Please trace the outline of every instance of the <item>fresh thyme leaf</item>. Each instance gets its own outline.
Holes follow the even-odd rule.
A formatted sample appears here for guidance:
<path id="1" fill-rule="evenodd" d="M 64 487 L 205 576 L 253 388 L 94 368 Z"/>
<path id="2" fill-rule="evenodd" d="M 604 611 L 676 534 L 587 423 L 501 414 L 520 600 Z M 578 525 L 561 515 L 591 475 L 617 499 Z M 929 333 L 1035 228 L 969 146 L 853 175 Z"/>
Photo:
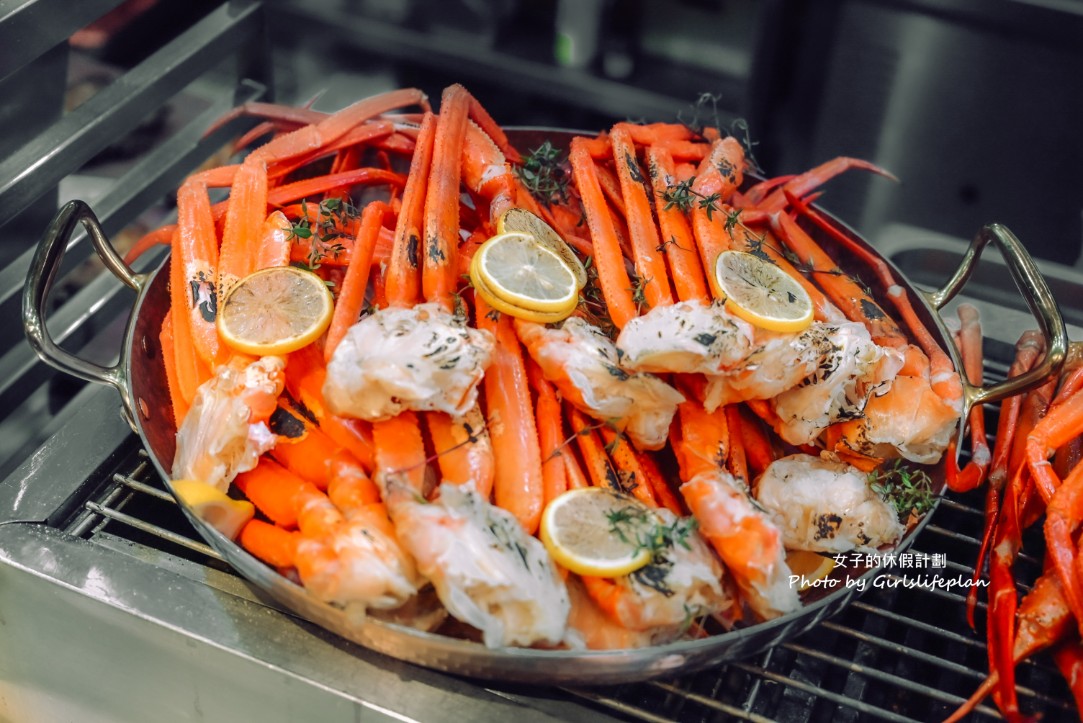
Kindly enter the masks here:
<path id="1" fill-rule="evenodd" d="M 692 188 L 695 178 L 694 176 L 682 181 L 678 182 L 668 186 L 660 192 L 662 198 L 666 203 L 663 210 L 669 210 L 675 207 L 682 212 L 687 213 L 692 209 L 693 197 L 698 195 Z"/>
<path id="2" fill-rule="evenodd" d="M 726 217 L 724 223 L 724 229 L 732 236 L 733 231 L 738 225 L 742 225 L 740 218 L 743 209 L 732 209 L 726 213 Z"/>
<path id="3" fill-rule="evenodd" d="M 718 204 L 721 199 L 721 194 L 717 192 L 705 197 L 702 196 L 698 202 L 698 206 L 706 211 L 706 213 L 708 220 L 712 220 L 712 213 L 720 210 Z"/>
<path id="4" fill-rule="evenodd" d="M 880 470 L 876 470 L 868 474 L 868 479 L 871 489 L 893 504 L 900 518 L 904 520 L 912 514 L 921 515 L 931 509 L 936 499 L 931 478 L 924 470 L 907 468 L 898 458 L 894 463 Z"/>
<path id="5" fill-rule="evenodd" d="M 636 546 L 636 550 L 645 549 L 650 550 L 653 561 L 658 562 L 664 557 L 666 552 L 677 545 L 690 550 L 689 538 L 698 528 L 698 522 L 694 517 L 677 518 L 670 524 L 664 524 L 653 512 L 637 505 L 629 505 L 607 514 L 607 520 L 610 526 L 610 531 L 627 544 Z"/>
<path id="6" fill-rule="evenodd" d="M 686 112 L 682 110 L 677 113 L 677 120 L 698 135 L 702 135 L 707 127 L 721 128 L 721 124 L 718 109 L 718 103 L 723 96 L 705 92 L 700 94 L 695 103 L 691 105 L 691 116 L 686 118 Z"/>
<path id="7" fill-rule="evenodd" d="M 633 302 L 637 305 L 637 309 L 641 314 L 645 307 L 649 308 L 649 303 L 646 298 L 645 292 L 646 286 L 652 279 L 649 277 L 641 278 L 637 275 L 633 273 L 632 277 L 633 287 L 627 290 L 632 292 Z"/>
<path id="8" fill-rule="evenodd" d="M 316 215 L 315 220 L 310 214 L 310 204 L 306 199 L 301 202 L 302 216 L 291 224 L 290 233 L 287 240 L 301 239 L 309 241 L 309 249 L 304 267 L 313 270 L 318 269 L 323 261 L 330 256 L 336 258 L 346 251 L 346 247 L 338 240 L 350 236 L 343 227 L 351 220 L 357 217 L 358 211 L 348 198 L 329 198 L 319 202 L 315 209 Z"/>
<path id="9" fill-rule="evenodd" d="M 665 202 L 664 210 L 675 208 L 687 214 L 695 206 L 706 211 L 708 219 L 712 219 L 712 214 L 721 210 L 719 203 L 721 199 L 721 194 L 717 192 L 706 197 L 692 188 L 695 181 L 695 175 L 683 181 L 677 182 L 666 187 L 659 194 Z"/>
<path id="10" fill-rule="evenodd" d="M 568 198 L 567 188 L 569 181 L 568 174 L 564 167 L 564 160 L 562 152 L 546 140 L 537 148 L 529 152 L 521 165 L 514 170 L 528 190 L 540 201 L 548 205 L 554 202 L 566 202 Z"/>

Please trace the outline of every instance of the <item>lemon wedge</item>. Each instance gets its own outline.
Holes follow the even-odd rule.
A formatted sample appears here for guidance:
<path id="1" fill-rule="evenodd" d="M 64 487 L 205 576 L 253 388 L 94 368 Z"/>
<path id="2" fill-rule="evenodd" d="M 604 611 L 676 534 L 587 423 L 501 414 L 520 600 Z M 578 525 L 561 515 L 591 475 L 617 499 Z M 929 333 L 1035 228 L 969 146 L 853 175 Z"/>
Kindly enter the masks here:
<path id="1" fill-rule="evenodd" d="M 301 348 L 316 340 L 330 324 L 333 312 L 333 297 L 321 277 L 309 271 L 287 266 L 263 269 L 241 279 L 226 296 L 217 314 L 217 329 L 222 340 L 234 350 L 257 356 L 282 355 Z"/>
<path id="2" fill-rule="evenodd" d="M 520 233 L 508 233 L 495 236 L 484 243 L 473 256 L 469 268 L 469 275 L 476 294 L 495 310 L 524 320 L 539 323 L 556 323 L 572 315 L 578 304 L 578 290 L 572 273 L 560 258 L 540 245 L 530 236 Z M 508 284 L 515 284 L 519 276 L 531 279 L 529 287 L 537 293 L 508 290 Z M 532 266 L 524 271 L 516 267 L 517 262 Z M 545 278 L 555 278 L 562 291 Z"/>
<path id="3" fill-rule="evenodd" d="M 809 295 L 801 285 L 775 264 L 751 253 L 727 250 L 720 253 L 716 259 L 714 269 L 714 278 L 717 293 L 725 299 L 725 308 L 733 314 L 758 327 L 772 331 L 793 332 L 802 331 L 813 322 L 813 306 Z"/>
<path id="4" fill-rule="evenodd" d="M 564 261 L 529 234 L 518 232 L 510 232 L 497 235 L 489 239 L 478 249 L 473 260 L 478 276 L 495 296 L 514 306 L 532 311 L 551 313 L 570 312 L 578 302 L 578 285 L 574 274 Z"/>
<path id="5" fill-rule="evenodd" d="M 815 582 L 828 576 L 832 571 L 835 565 L 835 558 L 821 555 L 815 552 L 800 550 L 791 550 L 786 553 L 786 562 L 792 574 L 801 576 L 803 584 L 797 590 L 803 591 L 812 587 Z"/>
<path id="6" fill-rule="evenodd" d="M 498 234 L 517 232 L 528 234 L 545 247 L 559 256 L 565 263 L 575 276 L 577 287 L 581 290 L 588 282 L 587 272 L 583 263 L 571 248 L 557 232 L 541 218 L 532 212 L 522 208 L 515 207 L 507 210 L 497 219 L 496 228 Z"/>
<path id="7" fill-rule="evenodd" d="M 470 263 L 470 274 L 475 293 L 483 299 L 489 306 L 497 311 L 528 321 L 545 324 L 560 322 L 569 316 L 570 312 L 566 313 L 538 312 L 516 306 L 507 302 L 495 295 L 484 279 L 477 271 L 477 253 Z"/>
<path id="8" fill-rule="evenodd" d="M 565 492 L 550 502 L 544 510 L 540 525 L 540 538 L 554 560 L 567 569 L 578 574 L 602 577 L 615 577 L 628 574 L 647 565 L 651 559 L 651 551 L 637 541 L 649 538 L 659 520 L 652 510 L 635 499 L 605 488 L 587 487 Z"/>
<path id="9" fill-rule="evenodd" d="M 182 479 L 172 481 L 171 485 L 176 496 L 191 508 L 195 514 L 230 539 L 235 539 L 244 525 L 253 518 L 255 512 L 253 504 L 244 500 L 234 500 L 213 486 L 198 480 Z"/>

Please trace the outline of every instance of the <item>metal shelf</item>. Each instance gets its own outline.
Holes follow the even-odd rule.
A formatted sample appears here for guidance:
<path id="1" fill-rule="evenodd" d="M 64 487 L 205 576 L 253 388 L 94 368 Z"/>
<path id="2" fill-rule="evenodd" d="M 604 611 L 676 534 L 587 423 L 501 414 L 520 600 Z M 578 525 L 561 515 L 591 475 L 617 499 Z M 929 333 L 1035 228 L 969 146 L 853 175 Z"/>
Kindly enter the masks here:
<path id="1" fill-rule="evenodd" d="M 73 3 L 68 0 L 0 0 L 0 81 L 59 44 L 65 42 L 73 33 L 121 4 L 121 0 L 83 0 Z"/>
<path id="2" fill-rule="evenodd" d="M 589 110 L 615 118 L 641 118 L 648 121 L 674 120 L 676 112 L 689 107 L 702 92 L 722 93 L 728 103 L 743 98 L 745 79 L 719 75 L 665 61 L 654 61 L 627 80 L 611 80 L 586 71 L 561 67 L 541 59 L 543 53 L 530 51 L 542 46 L 530 38 L 515 38 L 516 47 L 507 49 L 452 34 L 431 32 L 349 13 L 342 4 L 307 0 L 283 0 L 276 4 L 274 22 L 281 28 L 306 27 L 310 33 L 344 45 L 360 53 L 372 54 L 432 71 L 453 74 L 464 82 L 492 82 L 495 77 L 509 91 L 545 98 L 567 106 Z M 722 107 L 719 112 L 725 124 L 736 118 L 736 108 Z"/>

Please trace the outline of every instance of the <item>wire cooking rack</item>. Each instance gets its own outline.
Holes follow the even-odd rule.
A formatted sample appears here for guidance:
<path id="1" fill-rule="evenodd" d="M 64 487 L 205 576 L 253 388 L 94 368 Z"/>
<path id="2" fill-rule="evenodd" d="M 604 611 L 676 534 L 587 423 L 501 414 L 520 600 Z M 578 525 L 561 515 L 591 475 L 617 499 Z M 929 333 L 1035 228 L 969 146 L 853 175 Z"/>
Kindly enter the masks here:
<path id="1" fill-rule="evenodd" d="M 560 697 L 582 706 L 584 715 L 596 711 L 640 721 L 711 721 L 737 719 L 756 721 L 923 721 L 943 719 L 968 697 L 986 676 L 987 656 L 984 634 L 986 604 L 981 594 L 976 614 L 978 634 L 970 630 L 965 618 L 966 588 L 932 584 L 930 579 L 969 581 L 982 533 L 982 492 L 944 496 L 930 523 L 915 544 L 842 613 L 793 640 L 745 661 L 670 679 L 598 688 L 544 690 L 545 696 Z M 142 449 L 135 449 L 120 462 L 109 481 L 62 526 L 69 533 L 92 540 L 101 530 L 210 566 L 228 570 L 217 554 L 200 540 L 178 508 Z M 1019 692 L 1023 709 L 1052 718 L 1075 717 L 1067 686 L 1048 657 L 1040 656 L 1018 667 Z M 1041 561 L 1024 551 L 1016 565 L 1022 595 L 1041 571 Z M 499 693 L 529 705 L 534 692 L 511 687 Z M 990 701 L 976 709 L 974 720 L 1001 719 Z M 1025 541 L 1024 550 L 1041 549 L 1040 532 L 1031 530 L 1039 538 Z"/>

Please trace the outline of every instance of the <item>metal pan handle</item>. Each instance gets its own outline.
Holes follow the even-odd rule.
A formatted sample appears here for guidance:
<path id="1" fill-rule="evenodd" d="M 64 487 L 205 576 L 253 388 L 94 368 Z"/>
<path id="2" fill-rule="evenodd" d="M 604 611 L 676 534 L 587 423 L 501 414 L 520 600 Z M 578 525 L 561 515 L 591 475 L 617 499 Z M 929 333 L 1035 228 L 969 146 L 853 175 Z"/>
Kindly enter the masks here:
<path id="1" fill-rule="evenodd" d="M 970 278 L 985 247 L 992 241 L 997 245 L 1020 292 L 1026 301 L 1046 341 L 1046 353 L 1042 362 L 1026 373 L 989 386 L 975 386 L 964 382 L 965 395 L 970 405 L 995 402 L 1030 389 L 1059 371 L 1066 357 L 1069 343 L 1063 317 L 1047 283 L 1031 257 L 1017 237 L 1001 224 L 990 224 L 983 227 L 972 240 L 956 272 L 940 290 L 924 294 L 929 303 L 938 310 L 954 297 Z"/>
<path id="2" fill-rule="evenodd" d="M 82 359 L 62 349 L 50 336 L 45 322 L 48 298 L 69 242 L 78 224 L 84 227 L 97 254 L 109 270 L 127 286 L 137 292 L 141 291 L 147 279 L 146 275 L 134 273 L 113 247 L 103 232 L 97 218 L 88 205 L 81 201 L 76 200 L 68 203 L 59 210 L 42 238 L 29 269 L 23 296 L 23 324 L 31 347 L 44 362 L 63 372 L 88 381 L 112 385 L 119 393 L 130 419 L 135 418 L 124 370 L 124 353 L 117 365 L 106 367 Z"/>

